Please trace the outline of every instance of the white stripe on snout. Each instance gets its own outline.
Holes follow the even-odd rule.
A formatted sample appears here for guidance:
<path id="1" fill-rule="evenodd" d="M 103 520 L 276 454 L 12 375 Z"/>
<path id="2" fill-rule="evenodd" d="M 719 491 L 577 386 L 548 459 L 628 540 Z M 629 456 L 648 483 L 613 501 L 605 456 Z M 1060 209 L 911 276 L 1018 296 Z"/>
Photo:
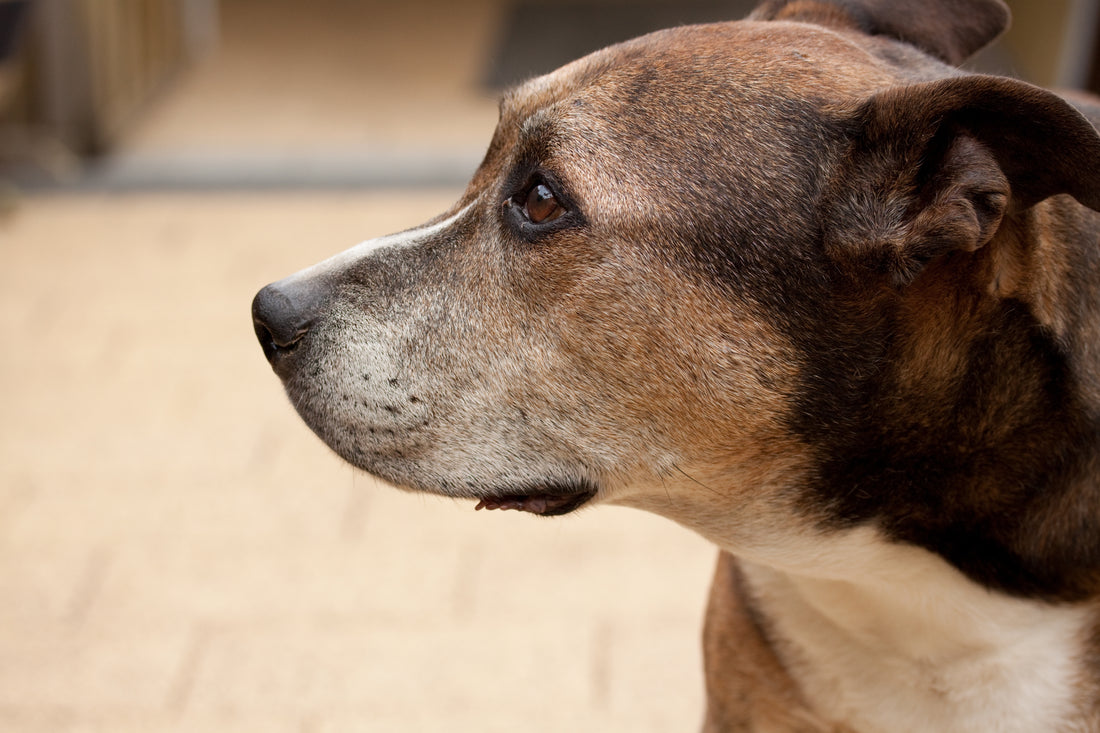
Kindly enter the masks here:
<path id="1" fill-rule="evenodd" d="M 450 217 L 434 224 L 394 234 L 367 240 L 325 260 L 291 275 L 280 282 L 289 284 L 302 279 L 308 279 L 328 273 L 340 271 L 369 256 L 374 252 L 384 248 L 397 248 L 413 246 L 424 241 L 455 224 L 474 207 L 478 200 L 475 200 Z"/>

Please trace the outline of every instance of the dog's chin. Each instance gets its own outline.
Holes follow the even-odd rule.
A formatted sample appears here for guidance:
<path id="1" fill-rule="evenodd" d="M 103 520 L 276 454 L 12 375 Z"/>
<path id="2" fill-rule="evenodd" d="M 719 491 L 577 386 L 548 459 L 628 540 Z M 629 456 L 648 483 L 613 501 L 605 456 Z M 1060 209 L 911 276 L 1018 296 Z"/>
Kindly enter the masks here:
<path id="1" fill-rule="evenodd" d="M 483 487 L 477 488 L 477 478 L 467 478 L 459 482 L 436 476 L 430 468 L 421 467 L 421 471 L 405 460 L 393 460 L 387 457 L 371 456 L 340 449 L 344 446 L 333 446 L 337 453 L 354 466 L 401 490 L 417 493 L 427 493 L 459 499 L 477 499 L 476 509 L 517 510 L 543 516 L 559 516 L 573 512 L 595 499 L 599 493 L 597 487 L 587 481 L 551 479 L 507 485 L 500 485 L 489 479 Z"/>
<path id="2" fill-rule="evenodd" d="M 550 468 L 547 478 L 508 478 L 511 472 L 503 466 L 480 477 L 467 474 L 458 479 L 439 464 L 446 465 L 447 461 L 432 460 L 430 443 L 394 428 L 365 428 L 370 435 L 387 434 L 388 444 L 365 444 L 355 438 L 365 433 L 361 425 L 344 426 L 328 412 L 315 409 L 317 402 L 307 399 L 297 399 L 294 390 L 288 386 L 288 392 L 301 417 L 319 438 L 341 458 L 353 466 L 401 490 L 477 500 L 476 509 L 516 510 L 543 516 L 558 516 L 573 512 L 594 499 L 598 493 L 597 487 L 587 480 L 548 477 L 558 472 Z M 523 473 L 531 473 L 529 464 Z"/>

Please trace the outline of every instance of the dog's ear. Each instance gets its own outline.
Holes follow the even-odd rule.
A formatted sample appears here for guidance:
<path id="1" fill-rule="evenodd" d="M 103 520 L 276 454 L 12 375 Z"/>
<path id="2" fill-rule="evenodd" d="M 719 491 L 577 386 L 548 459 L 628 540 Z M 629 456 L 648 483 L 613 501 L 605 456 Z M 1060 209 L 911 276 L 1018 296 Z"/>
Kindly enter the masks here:
<path id="1" fill-rule="evenodd" d="M 835 28 L 854 29 L 870 35 L 883 35 L 909 43 L 952 65 L 960 64 L 1007 29 L 1011 14 L 1003 0 L 766 0 L 748 17 L 755 20 L 788 20 L 808 22 Z"/>
<path id="2" fill-rule="evenodd" d="M 911 280 L 928 260 L 951 251 L 975 251 L 991 240 L 1004 218 L 1057 194 L 1068 194 L 1093 210 L 1100 210 L 1100 136 L 1092 124 L 1059 96 L 1026 83 L 1001 77 L 967 76 L 892 88 L 876 94 L 845 119 L 851 141 L 824 188 L 819 208 L 826 247 L 834 256 L 858 260 L 892 276 L 899 285 Z"/>

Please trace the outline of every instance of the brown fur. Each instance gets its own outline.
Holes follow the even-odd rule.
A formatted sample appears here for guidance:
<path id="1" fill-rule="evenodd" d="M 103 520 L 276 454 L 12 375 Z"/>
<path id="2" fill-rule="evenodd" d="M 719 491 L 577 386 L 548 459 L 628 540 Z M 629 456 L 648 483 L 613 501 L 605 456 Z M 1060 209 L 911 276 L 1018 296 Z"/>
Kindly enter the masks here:
<path id="1" fill-rule="evenodd" d="M 704 733 L 727 733 L 731 731 L 781 730 L 802 733 L 845 733 L 841 729 L 819 719 L 810 711 L 775 653 L 765 622 L 753 610 L 748 592 L 736 560 L 725 552 L 719 554 L 707 608 L 703 635 L 708 699 Z"/>

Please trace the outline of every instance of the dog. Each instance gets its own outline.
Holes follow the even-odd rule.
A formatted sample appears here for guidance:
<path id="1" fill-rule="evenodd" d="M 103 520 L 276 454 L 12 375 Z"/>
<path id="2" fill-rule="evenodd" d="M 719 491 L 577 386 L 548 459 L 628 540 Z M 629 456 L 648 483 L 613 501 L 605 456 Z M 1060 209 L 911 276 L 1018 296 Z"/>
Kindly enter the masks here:
<path id="1" fill-rule="evenodd" d="M 301 417 L 340 457 L 396 486 L 477 501 L 477 507 L 562 515 L 599 503 L 634 506 L 666 516 L 711 540 L 720 550 L 704 627 L 707 732 L 1100 731 L 1100 135 L 1100 106 L 1082 96 L 1069 99 L 1013 79 L 965 73 L 958 65 L 1005 30 L 1010 16 L 1002 0 L 767 0 L 744 21 L 674 28 L 604 49 L 506 93 L 489 151 L 456 205 L 422 227 L 367 242 L 260 290 L 251 310 L 260 344 Z"/>

